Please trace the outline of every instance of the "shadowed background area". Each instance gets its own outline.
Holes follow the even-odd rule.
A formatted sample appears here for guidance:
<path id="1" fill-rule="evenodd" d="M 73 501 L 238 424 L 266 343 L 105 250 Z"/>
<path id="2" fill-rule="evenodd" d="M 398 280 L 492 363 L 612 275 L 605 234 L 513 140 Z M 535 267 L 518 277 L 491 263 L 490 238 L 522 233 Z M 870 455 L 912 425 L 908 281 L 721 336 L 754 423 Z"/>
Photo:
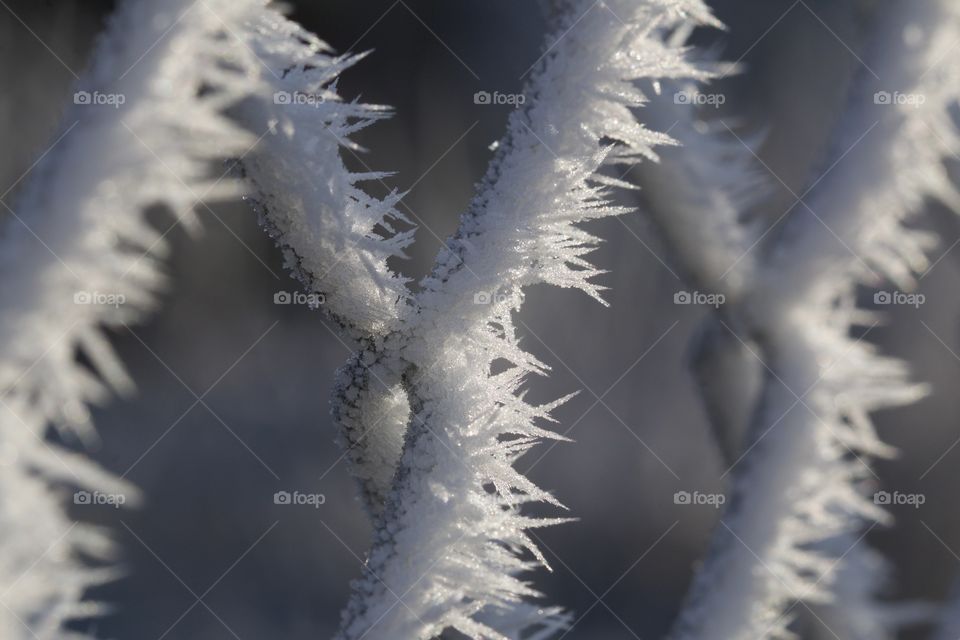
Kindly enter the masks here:
<path id="1" fill-rule="evenodd" d="M 136 509 L 76 505 L 70 515 L 111 528 L 126 575 L 92 593 L 116 611 L 77 626 L 106 639 L 304 639 L 331 636 L 369 542 L 370 528 L 330 424 L 328 395 L 335 372 L 351 353 L 320 315 L 302 306 L 274 304 L 274 294 L 298 289 L 283 268 L 281 257 L 244 203 L 211 202 L 199 208 L 204 234 L 190 238 L 167 211 L 156 211 L 155 220 L 172 244 L 169 287 L 161 310 L 146 323 L 112 337 L 139 390 L 134 397 L 117 399 L 94 416 L 102 439 L 90 452 L 99 463 L 143 488 L 145 503 Z M 530 290 L 520 321 L 525 346 L 553 368 L 549 379 L 530 380 L 530 396 L 543 402 L 580 389 L 581 393 L 556 411 L 556 429 L 576 442 L 541 445 L 517 465 L 566 504 L 579 521 L 534 532 L 554 570 L 532 576 L 549 601 L 573 609 L 576 621 L 567 639 L 661 638 L 669 628 L 720 513 L 710 505 L 675 504 L 676 491 L 724 492 L 730 476 L 712 438 L 686 359 L 707 310 L 673 303 L 685 280 L 642 211 L 643 194 L 634 197 L 639 212 L 591 225 L 607 241 L 594 260 L 606 274 L 608 309 L 579 294 L 541 287 Z M 373 51 L 341 78 L 340 95 L 395 107 L 395 115 L 354 137 L 369 152 L 344 155 L 349 167 L 398 172 L 367 187 L 379 195 L 392 188 L 408 192 L 399 208 L 419 225 L 410 259 L 392 266 L 415 279 L 426 273 L 444 238 L 451 234 L 505 127 L 510 105 L 476 104 L 476 92 L 519 94 L 526 74 L 541 55 L 545 23 L 535 2 L 407 0 L 357 1 L 292 2 L 292 16 L 340 51 Z M 935 203 L 919 221 L 943 236 L 920 286 L 927 302 L 919 308 L 899 307 L 868 338 L 908 361 L 933 392 L 918 404 L 878 415 L 880 432 L 902 455 L 877 465 L 876 487 L 925 495 L 922 507 L 894 506 L 895 526 L 874 528 L 860 543 L 877 546 L 895 563 L 891 599 L 941 598 L 960 569 L 960 525 L 953 498 L 959 485 L 960 433 L 957 282 L 960 232 L 955 216 Z M 716 86 L 728 99 L 714 116 L 766 135 L 757 152 L 769 173 L 772 194 L 760 214 L 772 224 L 793 206 L 811 180 L 868 37 L 873 3 L 860 1 L 715 0 L 709 3 L 730 31 L 696 34 L 726 59 L 743 62 L 750 74 L 726 78 Z M 23 176 L 50 144 L 72 84 L 112 3 L 19 1 L 0 8 L 0 112 L 5 152 L 0 160 L 0 187 L 12 207 Z M 274 504 L 278 490 L 324 495 L 320 506 Z M 827 630 L 808 628 L 806 638 L 832 638 Z M 864 292 L 864 306 L 872 307 L 872 292 Z M 927 637 L 921 627 L 908 637 Z"/>

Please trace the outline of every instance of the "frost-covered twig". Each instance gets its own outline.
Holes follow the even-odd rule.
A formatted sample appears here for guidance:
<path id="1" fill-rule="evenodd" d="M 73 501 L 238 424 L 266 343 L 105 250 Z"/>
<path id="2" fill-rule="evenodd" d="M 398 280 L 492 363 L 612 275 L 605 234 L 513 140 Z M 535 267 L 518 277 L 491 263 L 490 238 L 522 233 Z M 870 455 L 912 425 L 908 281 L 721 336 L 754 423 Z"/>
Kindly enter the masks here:
<path id="1" fill-rule="evenodd" d="M 271 86 L 259 80 L 264 68 L 238 36 L 252 25 L 270 25 L 278 17 L 260 0 L 153 1 L 128 0 L 116 11 L 94 52 L 90 69 L 81 80 L 56 141 L 33 170 L 16 204 L 9 209 L 0 240 L 0 287 L 4 292 L 0 329 L 0 438 L 5 456 L 16 456 L 16 463 L 2 467 L 0 578 L 0 635 L 5 638 L 64 638 L 70 634 L 61 625 L 71 617 L 91 615 L 95 609 L 80 602 L 87 586 L 112 574 L 91 569 L 79 560 L 79 554 L 106 559 L 107 537 L 84 524 L 70 525 L 52 485 L 63 482 L 102 492 L 123 493 L 132 500 L 136 490 L 77 455 L 58 450 L 45 440 L 50 426 L 86 441 L 94 436 L 87 405 L 104 401 L 110 388 L 127 392 L 133 387 L 111 349 L 103 330 L 133 323 L 152 307 L 163 280 L 158 261 L 167 251 L 163 235 L 146 221 L 147 206 L 165 204 L 187 227 L 197 227 L 193 208 L 206 199 L 239 194 L 239 182 L 219 179 L 211 170 L 213 162 L 243 155 L 257 138 L 235 125 L 223 112 L 249 95 L 261 94 Z"/>
<path id="2" fill-rule="evenodd" d="M 864 323 L 864 313 L 856 309 L 854 295 L 857 283 L 876 283 L 878 272 L 905 288 L 912 285 L 911 273 L 924 267 L 928 237 L 903 225 L 930 195 L 952 200 L 952 186 L 940 161 L 960 147 L 948 110 L 957 102 L 959 67 L 946 57 L 960 33 L 958 7 L 947 0 L 893 3 L 885 8 L 872 57 L 839 129 L 843 134 L 823 176 L 814 181 L 809 203 L 803 202 L 784 227 L 761 244 L 763 264 L 742 313 L 743 324 L 760 346 L 768 376 L 747 454 L 737 467 L 732 505 L 724 517 L 673 636 L 679 639 L 776 637 L 784 634 L 789 621 L 784 612 L 788 602 L 826 600 L 836 563 L 816 543 L 857 530 L 865 518 L 882 518 L 885 514 L 862 496 L 858 484 L 868 469 L 860 457 L 887 454 L 890 449 L 876 438 L 868 413 L 915 400 L 924 390 L 908 382 L 905 363 L 882 357 L 850 331 Z"/>
<path id="3" fill-rule="evenodd" d="M 261 222 L 284 252 L 285 264 L 303 285 L 315 306 L 326 313 L 360 352 L 384 353 L 383 343 L 397 328 L 412 304 L 405 280 L 387 268 L 387 257 L 403 255 L 403 248 L 412 240 L 413 230 L 398 231 L 395 224 L 411 225 L 395 206 L 402 195 L 395 192 L 382 200 L 371 197 L 356 185 L 364 180 L 381 180 L 387 173 L 352 173 L 341 159 L 341 150 L 361 151 L 348 137 L 354 132 L 390 114 L 384 107 L 341 100 L 335 86 L 339 74 L 362 56 L 334 57 L 327 45 L 291 21 L 273 21 L 251 31 L 250 41 L 260 60 L 272 70 L 264 79 L 272 86 L 273 95 L 248 103 L 241 111 L 242 120 L 253 129 L 267 131 L 257 148 L 243 160 L 244 168 L 257 192 L 252 197 L 261 215 Z M 399 459 L 409 408 L 396 364 L 357 356 L 340 371 L 332 409 L 354 476 L 361 482 L 363 500 L 371 513 L 379 512 Z"/>
<path id="4" fill-rule="evenodd" d="M 653 100 L 639 115 L 646 126 L 668 130 L 681 146 L 663 149 L 657 162 L 642 163 L 633 170 L 634 179 L 641 187 L 642 210 L 654 221 L 670 258 L 687 288 L 722 297 L 723 303 L 705 317 L 691 350 L 691 365 L 717 441 L 728 465 L 733 463 L 742 452 L 742 441 L 762 382 L 763 368 L 751 349 L 756 347 L 731 332 L 741 324 L 735 311 L 756 277 L 756 257 L 751 250 L 763 233 L 746 215 L 765 200 L 770 191 L 770 181 L 741 135 L 751 139 L 759 136 L 731 133 L 715 115 L 713 119 L 695 106 L 700 91 L 720 91 L 691 84 L 667 83 L 663 95 Z M 684 46 L 684 33 L 678 29 L 670 39 L 677 46 Z"/>
<path id="5" fill-rule="evenodd" d="M 531 105 L 511 116 L 509 130 L 473 202 L 416 300 L 417 314 L 407 320 L 396 338 L 412 414 L 401 461 L 377 529 L 365 576 L 358 582 L 344 617 L 341 638 L 432 638 L 450 627 L 475 638 L 516 637 L 520 630 L 539 627 L 545 635 L 563 623 L 554 609 L 538 611 L 522 601 L 537 594 L 520 578 L 542 558 L 525 529 L 557 522 L 523 515 L 524 505 L 556 501 L 513 469 L 512 463 L 540 439 L 558 437 L 538 425 L 560 401 L 535 408 L 524 401 L 521 386 L 528 373 L 545 373 L 545 367 L 520 348 L 511 316 L 523 302 L 523 287 L 540 282 L 581 289 L 598 299 L 601 288 L 590 280 L 600 272 L 584 259 L 598 241 L 575 224 L 626 211 L 609 203 L 608 186 L 624 184 L 596 173 L 605 162 L 625 164 L 652 155 L 652 146 L 670 139 L 639 126 L 629 109 L 644 99 L 631 82 L 643 78 L 696 77 L 702 75 L 659 38 L 657 27 L 684 14 L 709 23 L 713 20 L 698 1 L 662 4 L 645 2 L 575 3 L 525 92 Z M 604 139 L 621 143 L 612 149 L 601 146 Z M 375 363 L 382 358 L 372 350 L 368 359 Z M 501 625 L 506 616 L 517 621 L 508 627 Z"/>
<path id="6" fill-rule="evenodd" d="M 327 45 L 292 22 L 283 20 L 279 29 L 274 24 L 253 30 L 252 39 L 259 58 L 272 70 L 265 78 L 275 91 L 269 100 L 261 99 L 246 107 L 243 119 L 251 126 L 268 130 L 256 149 L 244 159 L 244 166 L 258 192 L 255 197 L 265 225 L 284 252 L 286 264 L 327 313 L 357 339 L 381 336 L 394 328 L 408 296 L 405 280 L 388 270 L 386 258 L 401 255 L 412 238 L 412 231 L 396 232 L 394 222 L 410 223 L 394 206 L 401 196 L 395 192 L 383 201 L 371 197 L 356 185 L 365 180 L 381 179 L 386 173 L 351 173 L 340 158 L 340 148 L 359 149 L 349 138 L 350 134 L 389 114 L 382 107 L 341 100 L 336 91 L 336 80 L 343 70 L 356 62 L 357 56 L 331 57 Z"/>
<path id="7" fill-rule="evenodd" d="M 756 258 L 750 250 L 763 231 L 745 217 L 770 191 L 768 178 L 763 173 L 750 148 L 739 138 L 727 131 L 717 119 L 712 120 L 691 103 L 701 89 L 693 84 L 666 83 L 663 95 L 641 111 L 640 118 L 647 125 L 668 131 L 679 143 L 678 147 L 665 149 L 657 162 L 639 164 L 634 171 L 647 212 L 660 230 L 664 240 L 688 284 L 702 291 L 723 294 L 727 302 L 736 303 L 755 276 Z"/>
<path id="8" fill-rule="evenodd" d="M 663 151 L 657 163 L 644 163 L 635 170 L 649 214 L 661 229 L 665 245 L 684 275 L 685 284 L 702 291 L 724 294 L 724 304 L 707 316 L 695 342 L 691 365 L 726 465 L 736 465 L 748 444 L 743 442 L 765 374 L 757 353 L 761 347 L 733 331 L 740 326 L 740 305 L 757 278 L 757 261 L 750 248 L 761 240 L 762 232 L 746 215 L 761 204 L 770 190 L 769 179 L 760 174 L 753 149 L 715 122 L 683 100 L 669 100 L 679 94 L 668 93 L 643 111 L 643 121 L 650 126 L 667 127 L 683 146 Z M 829 541 L 830 555 L 840 558 L 831 601 L 810 608 L 809 623 L 822 625 L 826 636 L 865 640 L 893 638 L 897 629 L 930 617 L 931 607 L 924 603 L 882 603 L 876 598 L 888 581 L 889 568 L 883 558 L 852 533 Z M 684 96 L 693 95 L 694 88 L 680 88 Z M 696 183 L 697 189 L 683 188 Z"/>

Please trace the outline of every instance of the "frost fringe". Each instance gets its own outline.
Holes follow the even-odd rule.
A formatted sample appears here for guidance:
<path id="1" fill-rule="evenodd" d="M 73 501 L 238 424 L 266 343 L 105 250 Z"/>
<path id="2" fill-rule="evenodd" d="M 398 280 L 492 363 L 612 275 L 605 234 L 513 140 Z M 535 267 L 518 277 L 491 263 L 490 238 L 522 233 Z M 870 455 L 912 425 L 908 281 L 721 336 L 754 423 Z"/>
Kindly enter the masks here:
<path id="1" fill-rule="evenodd" d="M 265 222 L 295 274 L 360 350 L 341 373 L 333 409 L 378 530 L 366 571 L 344 613 L 340 638 L 432 638 L 450 627 L 476 638 L 546 637 L 567 623 L 562 611 L 525 602 L 539 594 L 521 578 L 544 561 L 526 530 L 562 520 L 525 516 L 525 505 L 558 502 L 512 468 L 517 458 L 543 438 L 559 438 L 542 426 L 559 402 L 534 407 L 523 400 L 523 380 L 548 368 L 520 348 L 512 318 L 523 302 L 523 288 L 539 282 L 580 289 L 600 301 L 599 271 L 585 259 L 599 241 L 576 224 L 627 211 L 610 203 L 612 187 L 627 186 L 598 172 L 606 164 L 633 164 L 672 140 L 638 125 L 629 108 L 645 101 L 635 81 L 707 77 L 663 37 L 663 30 L 716 23 L 699 0 L 572 2 L 526 90 L 529 107 L 512 115 L 507 135 L 461 224 L 415 298 L 385 263 L 411 240 L 393 193 L 382 201 L 365 195 L 356 184 L 385 175 L 349 173 L 338 156 L 353 131 L 387 115 L 384 108 L 339 100 L 335 79 L 356 57 L 334 57 L 320 40 L 265 7 L 265 0 L 150 3 L 130 0 L 116 13 L 79 90 L 123 95 L 127 102 L 115 113 L 100 105 L 78 105 L 68 112 L 58 149 L 38 165 L 0 239 L 7 303 L 0 324 L 5 347 L 0 369 L 3 450 L 18 455 L 16 464 L 0 467 L 8 494 L 0 510 L 5 582 L 3 637 L 24 637 L 26 622 L 37 637 L 64 637 L 63 622 L 92 611 L 79 603 L 87 586 L 107 576 L 76 561 L 79 553 L 108 559 L 108 539 L 90 527 L 68 525 L 54 484 L 63 481 L 105 491 L 134 492 L 79 456 L 56 452 L 44 439 L 50 425 L 81 438 L 93 437 L 87 407 L 131 386 L 101 331 L 134 322 L 153 306 L 165 244 L 141 213 L 150 204 L 165 203 L 188 225 L 196 225 L 192 209 L 204 196 L 239 193 L 239 184 L 210 178 L 210 161 L 241 156 Z M 766 381 L 753 437 L 757 444 L 738 470 L 734 500 L 677 627 L 676 638 L 769 638 L 786 633 L 786 603 L 825 598 L 834 562 L 811 544 L 857 529 L 865 517 L 884 517 L 859 493 L 864 471 L 855 456 L 888 454 L 873 432 L 869 411 L 914 400 L 923 389 L 907 383 L 905 367 L 848 336 L 865 319 L 852 300 L 856 283 L 875 283 L 873 269 L 909 289 L 931 240 L 903 224 L 928 195 L 955 201 L 941 159 L 960 147 L 948 110 L 957 100 L 958 70 L 942 62 L 959 32 L 960 11 L 945 0 L 900 1 L 886 24 L 885 40 L 903 44 L 870 60 L 885 82 L 855 97 L 842 131 L 878 118 L 877 131 L 843 143 L 844 160 L 813 191 L 811 211 L 801 210 L 758 248 L 758 269 L 751 259 L 728 281 L 737 300 L 734 326 L 759 348 L 776 382 Z M 705 280 L 756 232 L 731 220 L 746 198 L 728 175 L 703 203 L 684 192 L 664 230 L 697 279 Z M 717 206 L 719 231 L 734 231 L 699 254 L 690 214 Z M 875 90 L 924 95 L 923 105 L 867 105 Z M 74 294 L 112 294 L 122 305 L 75 304 Z M 685 183 L 711 173 L 690 156 L 681 172 Z M 242 131 L 222 114 L 238 103 Z M 68 553 L 44 554 L 50 546 L 63 543 Z M 21 558 L 44 558 L 25 572 Z M 158 41 L 140 60 L 139 45 Z M 28 250 L 41 237 L 45 252 Z"/>
<path id="2" fill-rule="evenodd" d="M 875 410 L 910 403 L 922 395 L 924 387 L 909 383 L 906 364 L 880 355 L 860 338 L 851 337 L 851 330 L 876 323 L 855 305 L 856 285 L 879 285 L 881 274 L 906 291 L 914 285 L 912 274 L 924 269 L 931 238 L 904 225 L 929 196 L 955 203 L 954 193 L 941 159 L 960 150 L 960 144 L 948 110 L 957 102 L 959 69 L 946 55 L 960 34 L 960 8 L 946 0 L 925 0 L 885 6 L 873 56 L 866 62 L 881 80 L 866 72 L 837 131 L 843 134 L 826 172 L 815 184 L 808 206 L 801 204 L 779 232 L 771 233 L 758 248 L 761 263 L 749 294 L 735 310 L 740 325 L 757 345 L 768 372 L 750 439 L 740 445 L 748 453 L 736 468 L 733 497 L 672 636 L 678 640 L 713 638 L 748 639 L 786 636 L 791 602 L 827 602 L 838 560 L 819 543 L 836 536 L 853 544 L 865 519 L 885 520 L 886 514 L 862 496 L 868 468 L 862 458 L 890 454 L 890 448 L 878 440 L 868 415 Z M 875 102 L 874 94 L 881 91 L 924 96 L 923 105 Z"/>
<path id="3" fill-rule="evenodd" d="M 102 608 L 82 599 L 87 588 L 117 574 L 109 567 L 111 544 L 103 530 L 69 521 L 64 512 L 62 484 L 107 493 L 123 493 L 132 504 L 137 490 L 84 458 L 47 441 L 49 428 L 85 442 L 95 437 L 87 406 L 106 402 L 111 390 L 127 394 L 134 387 L 109 345 L 105 330 L 128 326 L 152 310 L 164 281 L 160 263 L 167 250 L 164 235 L 145 220 L 147 206 L 165 204 L 189 230 L 199 227 L 193 208 L 206 200 L 241 194 L 241 182 L 212 170 L 217 162 L 241 156 L 256 143 L 257 137 L 235 125 L 223 112 L 248 97 L 271 96 L 271 84 L 263 80 L 266 71 L 241 38 L 255 29 L 262 39 L 273 30 L 276 41 L 291 37 L 283 18 L 260 0 L 126 0 L 112 16 L 93 53 L 91 67 L 75 87 L 81 98 L 67 109 L 58 138 L 34 168 L 14 208 L 9 207 L 0 238 L 0 287 L 5 293 L 0 325 L 0 450 L 9 464 L 0 465 L 0 525 L 4 534 L 0 549 L 0 637 L 29 639 L 87 637 L 63 628 L 69 620 L 96 615 Z M 291 47 L 289 66 L 298 62 Z"/>
<path id="4" fill-rule="evenodd" d="M 566 623 L 558 609 L 537 610 L 523 599 L 539 596 L 521 577 L 544 560 L 525 530 L 560 521 L 522 515 L 525 505 L 558 502 L 512 468 L 516 459 L 542 439 L 559 437 L 540 426 L 563 399 L 538 408 L 523 401 L 522 385 L 528 374 L 546 374 L 546 367 L 520 348 L 511 315 L 523 304 L 522 288 L 539 282 L 580 289 L 599 300 L 602 288 L 591 280 L 601 273 L 584 258 L 599 241 L 576 224 L 628 211 L 610 203 L 611 187 L 627 185 L 597 173 L 604 164 L 630 164 L 653 156 L 652 146 L 670 142 L 670 138 L 639 126 L 629 108 L 645 101 L 633 83 L 641 78 L 700 77 L 707 75 L 686 62 L 682 51 L 666 46 L 657 29 L 686 19 L 715 24 L 702 4 L 694 2 L 574 4 L 525 90 L 530 106 L 512 114 L 507 134 L 459 227 L 397 330 L 359 355 L 347 372 L 355 374 L 365 365 L 379 366 L 401 381 L 410 398 L 411 419 L 392 486 L 376 489 L 387 498 L 376 520 L 376 541 L 345 613 L 340 638 L 431 638 L 451 627 L 473 638 L 515 638 L 525 629 L 547 636 Z M 348 441 L 363 454 L 363 442 L 352 434 L 371 430 L 362 419 L 346 425 Z M 340 388 L 341 397 L 365 392 L 347 376 Z M 503 615 L 518 620 L 508 628 L 501 625 Z M 607 139 L 619 144 L 604 148 Z"/>

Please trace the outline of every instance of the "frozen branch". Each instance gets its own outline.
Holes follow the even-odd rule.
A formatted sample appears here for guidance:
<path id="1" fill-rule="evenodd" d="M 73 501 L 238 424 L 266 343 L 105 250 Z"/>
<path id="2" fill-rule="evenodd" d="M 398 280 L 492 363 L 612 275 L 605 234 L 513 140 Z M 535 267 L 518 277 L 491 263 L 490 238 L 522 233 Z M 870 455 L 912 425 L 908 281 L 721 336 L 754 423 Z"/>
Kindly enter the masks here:
<path id="1" fill-rule="evenodd" d="M 400 370 L 395 355 L 380 363 L 385 343 L 390 346 L 402 317 L 412 309 L 406 281 L 388 268 L 386 260 L 401 255 L 413 236 L 413 230 L 399 231 L 395 224 L 411 225 L 395 207 L 402 194 L 393 193 L 381 201 L 366 194 L 357 183 L 384 178 L 386 173 L 352 173 L 345 167 L 340 150 L 361 151 L 349 138 L 352 133 L 390 114 L 383 107 L 343 101 L 335 90 L 338 76 L 361 56 L 333 57 L 327 45 L 292 22 L 275 18 L 252 30 L 250 39 L 259 59 L 271 70 L 263 77 L 273 91 L 247 103 L 241 111 L 242 121 L 252 130 L 265 132 L 256 148 L 243 159 L 244 169 L 256 190 L 252 198 L 261 215 L 262 224 L 283 250 L 285 265 L 304 286 L 311 305 L 322 310 L 358 348 L 358 354 L 339 373 L 331 409 L 339 429 L 339 441 L 347 450 L 351 471 L 361 484 L 361 496 L 372 515 L 380 511 L 399 459 L 409 408 L 405 390 L 400 385 Z"/>
<path id="2" fill-rule="evenodd" d="M 882 356 L 851 332 L 864 324 L 865 314 L 856 308 L 854 294 L 858 283 L 877 283 L 881 274 L 906 287 L 912 283 L 911 274 L 925 265 L 924 250 L 930 246 L 928 237 L 903 225 L 928 196 L 952 199 L 952 189 L 941 160 L 960 146 L 948 112 L 957 100 L 958 67 L 945 56 L 958 36 L 958 11 L 953 3 L 940 0 L 898 2 L 884 11 L 873 54 L 840 125 L 841 142 L 825 170 L 783 228 L 762 244 L 762 267 L 742 308 L 743 325 L 758 344 L 768 376 L 744 460 L 738 464 L 730 509 L 723 518 L 674 634 L 677 639 L 778 637 L 786 634 L 788 603 L 827 601 L 837 561 L 818 543 L 860 529 L 864 518 L 883 519 L 886 514 L 864 498 L 858 486 L 869 470 L 862 458 L 890 453 L 877 438 L 868 414 L 881 408 L 909 403 L 923 394 L 923 388 L 909 383 L 905 363 Z"/>
<path id="3" fill-rule="evenodd" d="M 34 168 L 14 208 L 4 203 L 8 213 L 0 241 L 0 288 L 5 292 L 0 322 L 0 450 L 15 463 L 1 466 L 0 524 L 2 528 L 0 635 L 5 638 L 63 638 L 72 635 L 61 626 L 72 617 L 92 615 L 98 608 L 81 602 L 86 588 L 114 574 L 92 568 L 79 557 L 109 561 L 109 543 L 103 533 L 84 524 L 71 525 L 63 511 L 57 485 L 64 483 L 134 501 L 136 490 L 80 457 L 46 442 L 50 427 L 87 442 L 94 437 L 88 406 L 106 401 L 110 390 L 129 392 L 133 386 L 111 349 L 105 331 L 135 322 L 153 307 L 164 280 L 159 262 L 168 251 L 164 236 L 145 219 L 148 206 L 165 205 L 188 229 L 198 227 L 193 207 L 208 200 L 241 193 L 239 182 L 211 170 L 219 162 L 244 154 L 257 140 L 226 117 L 225 110 L 271 86 L 258 80 L 264 69 L 238 35 L 254 25 L 266 30 L 278 17 L 259 0 L 154 1 L 128 0 L 120 5 L 99 41 L 53 145 Z"/>
<path id="4" fill-rule="evenodd" d="M 624 184 L 596 173 L 606 163 L 628 164 L 652 155 L 652 147 L 670 140 L 637 124 L 630 109 L 645 99 L 633 83 L 641 78 L 701 77 L 679 51 L 665 45 L 657 33 L 658 25 L 678 19 L 681 10 L 704 21 L 713 21 L 697 1 L 671 4 L 616 2 L 599 5 L 582 2 L 566 18 L 525 91 L 531 106 L 511 116 L 508 132 L 471 205 L 416 300 L 417 313 L 399 333 L 399 351 L 412 414 L 399 466 L 378 527 L 365 575 L 357 584 L 344 616 L 340 638 L 432 638 L 450 627 L 474 638 L 514 638 L 520 628 L 558 628 L 563 622 L 555 609 L 536 610 L 522 600 L 539 595 L 520 578 L 543 559 L 525 530 L 558 521 L 522 515 L 525 505 L 558 502 L 518 473 L 511 465 L 541 438 L 558 438 L 540 425 L 559 402 L 537 407 L 526 403 L 520 388 L 528 374 L 544 374 L 547 368 L 520 348 L 511 315 L 521 307 L 524 287 L 541 282 L 579 289 L 600 300 L 601 287 L 591 280 L 601 273 L 585 259 L 598 240 L 577 226 L 581 222 L 626 212 L 610 203 L 610 187 Z M 523 609 L 530 617 L 505 629 L 497 624 Z"/>

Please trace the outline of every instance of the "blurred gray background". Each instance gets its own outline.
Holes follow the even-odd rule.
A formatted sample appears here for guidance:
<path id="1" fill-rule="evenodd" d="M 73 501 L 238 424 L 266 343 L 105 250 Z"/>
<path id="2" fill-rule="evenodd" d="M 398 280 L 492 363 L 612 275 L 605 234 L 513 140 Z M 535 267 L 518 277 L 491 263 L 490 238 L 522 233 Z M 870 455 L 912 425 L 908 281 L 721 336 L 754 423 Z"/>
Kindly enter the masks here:
<path id="1" fill-rule="evenodd" d="M 93 593 L 117 611 L 78 626 L 106 639 L 313 639 L 333 633 L 371 532 L 334 439 L 327 397 L 336 368 L 350 355 L 319 314 L 302 307 L 273 305 L 274 292 L 297 289 L 251 210 L 241 203 L 211 203 L 213 213 L 200 210 L 205 232 L 197 240 L 172 230 L 171 285 L 161 311 L 145 324 L 112 336 L 140 391 L 132 398 L 118 399 L 95 415 L 102 441 L 90 455 L 143 488 L 146 500 L 140 509 L 77 508 L 72 515 L 112 529 L 127 576 Z M 539 447 L 518 463 L 539 485 L 553 491 L 581 521 L 535 532 L 554 570 L 533 576 L 550 601 L 572 609 L 579 620 L 567 639 L 661 638 L 673 620 L 719 512 L 709 506 L 674 505 L 675 491 L 723 492 L 725 472 L 685 362 L 705 310 L 673 304 L 673 294 L 685 285 L 642 210 L 591 227 L 608 241 L 595 257 L 608 274 L 610 309 L 574 293 L 545 288 L 532 289 L 521 317 L 525 346 L 554 369 L 549 379 L 530 381 L 534 399 L 548 400 L 579 389 L 583 392 L 557 411 L 558 429 L 577 442 Z M 425 274 L 443 239 L 451 233 L 491 155 L 487 146 L 502 134 L 510 106 L 474 105 L 475 91 L 518 93 L 524 73 L 540 56 L 544 25 L 537 3 L 502 0 L 333 1 L 292 3 L 292 16 L 340 51 L 374 51 L 340 80 L 341 96 L 395 106 L 396 116 L 355 136 L 368 150 L 361 163 L 378 170 L 396 170 L 386 185 L 411 190 L 400 207 L 420 225 L 410 259 L 393 265 L 412 278 Z M 936 265 L 921 281 L 927 303 L 918 309 L 900 307 L 869 337 L 913 364 L 917 378 L 931 383 L 934 393 L 916 405 L 876 416 L 884 439 L 900 448 L 900 458 L 877 464 L 884 488 L 926 495 L 922 508 L 895 507 L 896 526 L 874 528 L 864 542 L 882 550 L 895 564 L 890 599 L 941 598 L 960 569 L 960 522 L 953 498 L 958 490 L 960 372 L 957 287 L 960 250 L 949 251 L 960 236 L 956 218 L 937 204 L 918 223 L 943 234 Z M 867 38 L 873 3 L 848 0 L 713 0 L 710 5 L 731 30 L 696 34 L 697 41 L 747 65 L 747 74 L 722 81 L 727 100 L 718 114 L 769 132 L 758 154 L 779 178 L 798 194 L 811 178 Z M 0 7 L 0 119 L 4 152 L 0 159 L 0 185 L 13 184 L 47 146 L 78 73 L 112 2 L 21 0 Z M 327 501 L 319 508 L 273 505 L 273 493 L 280 490 L 323 493 Z M 773 195 L 762 213 L 774 220 L 794 203 L 790 192 L 771 176 Z M 171 225 L 169 213 L 156 212 L 159 227 Z M 903 637 L 927 637 L 922 627 Z"/>

